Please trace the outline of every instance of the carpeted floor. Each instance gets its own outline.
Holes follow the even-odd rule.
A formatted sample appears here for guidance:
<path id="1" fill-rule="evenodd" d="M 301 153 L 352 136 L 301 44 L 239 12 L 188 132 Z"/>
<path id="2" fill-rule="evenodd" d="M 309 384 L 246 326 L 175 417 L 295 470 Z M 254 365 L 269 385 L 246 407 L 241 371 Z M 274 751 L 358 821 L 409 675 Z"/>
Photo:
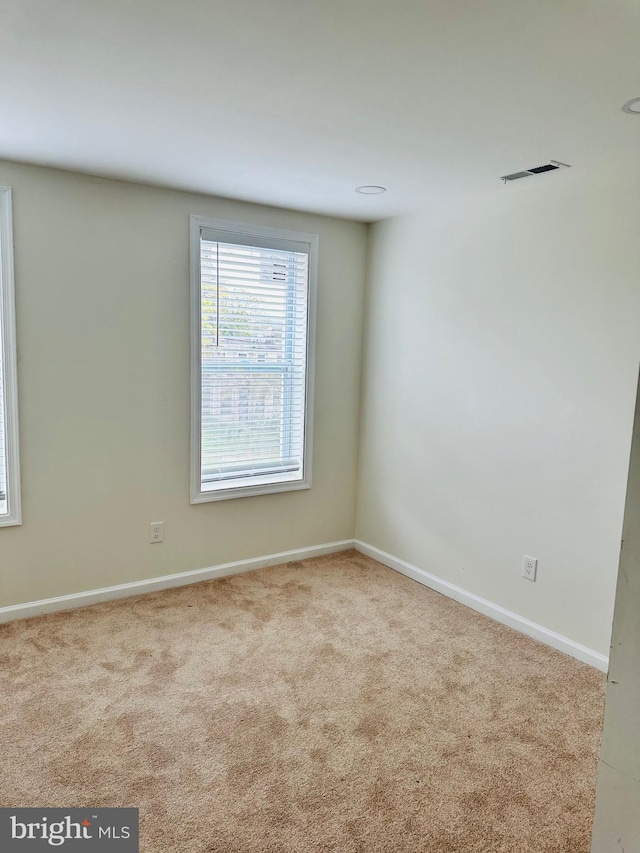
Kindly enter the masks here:
<path id="1" fill-rule="evenodd" d="M 339 851 L 343 853 L 559 853 L 588 853 L 605 678 L 601 673 L 524 637 L 352 551 L 248 574 L 1 626 L 0 806 L 136 806 L 141 813 L 141 850 L 145 853 L 234 853 Z"/>

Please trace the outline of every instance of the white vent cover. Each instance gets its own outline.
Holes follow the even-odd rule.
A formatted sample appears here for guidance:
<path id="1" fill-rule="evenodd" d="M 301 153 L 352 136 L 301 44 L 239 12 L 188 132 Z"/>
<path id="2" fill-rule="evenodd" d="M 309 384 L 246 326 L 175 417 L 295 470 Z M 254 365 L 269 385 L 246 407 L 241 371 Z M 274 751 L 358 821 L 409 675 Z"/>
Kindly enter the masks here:
<path id="1" fill-rule="evenodd" d="M 550 160 L 548 163 L 529 169 L 501 176 L 501 180 L 505 183 L 534 175 L 557 170 L 561 168 L 569 168 L 569 164 L 564 163 L 554 160 Z"/>

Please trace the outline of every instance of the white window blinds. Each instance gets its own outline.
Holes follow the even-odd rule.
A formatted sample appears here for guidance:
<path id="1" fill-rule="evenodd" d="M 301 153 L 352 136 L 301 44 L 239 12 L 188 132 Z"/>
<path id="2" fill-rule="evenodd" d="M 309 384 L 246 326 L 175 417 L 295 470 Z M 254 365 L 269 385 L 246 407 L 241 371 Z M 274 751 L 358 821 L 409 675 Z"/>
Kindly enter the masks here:
<path id="1" fill-rule="evenodd" d="M 0 187 L 0 527 L 21 523 L 21 505 L 19 464 L 17 386 L 14 291 L 11 189 L 7 187 Z"/>
<path id="2" fill-rule="evenodd" d="M 309 302 L 309 244 L 270 236 L 238 234 L 234 232 L 200 227 L 199 243 L 200 437 L 199 492 L 227 496 L 235 490 L 273 491 L 270 487 L 302 484 L 305 480 L 308 397 Z"/>
<path id="3" fill-rule="evenodd" d="M 2 330 L 1 316 L 0 318 L 0 516 L 7 514 L 7 466 L 6 451 L 7 443 L 6 439 L 4 377 L 2 351 L 3 353 Z M 0 300 L 0 313 L 2 308 L 2 300 Z"/>

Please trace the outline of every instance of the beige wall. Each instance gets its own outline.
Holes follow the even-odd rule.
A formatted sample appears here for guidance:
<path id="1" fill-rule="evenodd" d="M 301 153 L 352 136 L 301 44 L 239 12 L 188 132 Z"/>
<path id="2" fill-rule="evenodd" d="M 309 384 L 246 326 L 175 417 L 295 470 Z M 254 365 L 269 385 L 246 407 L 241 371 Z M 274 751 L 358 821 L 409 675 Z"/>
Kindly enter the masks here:
<path id="1" fill-rule="evenodd" d="M 623 531 L 623 540 L 615 605 L 608 686 L 606 696 L 605 719 L 600 758 L 592 849 L 593 853 L 640 853 L 640 538 L 640 398 L 636 410 Z"/>
<path id="2" fill-rule="evenodd" d="M 0 184 L 13 187 L 24 525 L 0 530 L 0 606 L 203 567 L 250 557 L 353 537 L 366 227 L 356 223 L 15 164 L 0 162 Z M 312 490 L 191 506 L 189 500 L 189 313 L 188 214 L 198 214 L 320 233 L 317 327 L 314 480 Z M 164 544 L 148 545 L 148 525 L 153 519 L 166 521 Z"/>
<path id="3" fill-rule="evenodd" d="M 622 170 L 591 174 L 578 167 L 504 186 L 497 179 L 470 203 L 442 205 L 437 198 L 425 199 L 431 209 L 375 225 L 370 238 L 359 494 L 356 537 L 603 654 L 608 653 L 640 343 L 640 202 L 637 189 Z M 539 558 L 537 583 L 520 578 L 524 554 Z"/>

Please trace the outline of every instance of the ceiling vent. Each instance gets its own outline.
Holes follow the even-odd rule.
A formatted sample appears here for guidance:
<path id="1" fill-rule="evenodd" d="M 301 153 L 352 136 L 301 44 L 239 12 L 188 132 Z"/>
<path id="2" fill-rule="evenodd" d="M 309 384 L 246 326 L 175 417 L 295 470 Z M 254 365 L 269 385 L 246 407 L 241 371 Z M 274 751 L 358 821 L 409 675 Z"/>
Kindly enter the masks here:
<path id="1" fill-rule="evenodd" d="M 502 176 L 501 180 L 505 183 L 534 175 L 557 170 L 561 168 L 569 168 L 569 165 L 558 161 L 551 160 L 547 163 L 530 169 L 517 172 Z"/>

